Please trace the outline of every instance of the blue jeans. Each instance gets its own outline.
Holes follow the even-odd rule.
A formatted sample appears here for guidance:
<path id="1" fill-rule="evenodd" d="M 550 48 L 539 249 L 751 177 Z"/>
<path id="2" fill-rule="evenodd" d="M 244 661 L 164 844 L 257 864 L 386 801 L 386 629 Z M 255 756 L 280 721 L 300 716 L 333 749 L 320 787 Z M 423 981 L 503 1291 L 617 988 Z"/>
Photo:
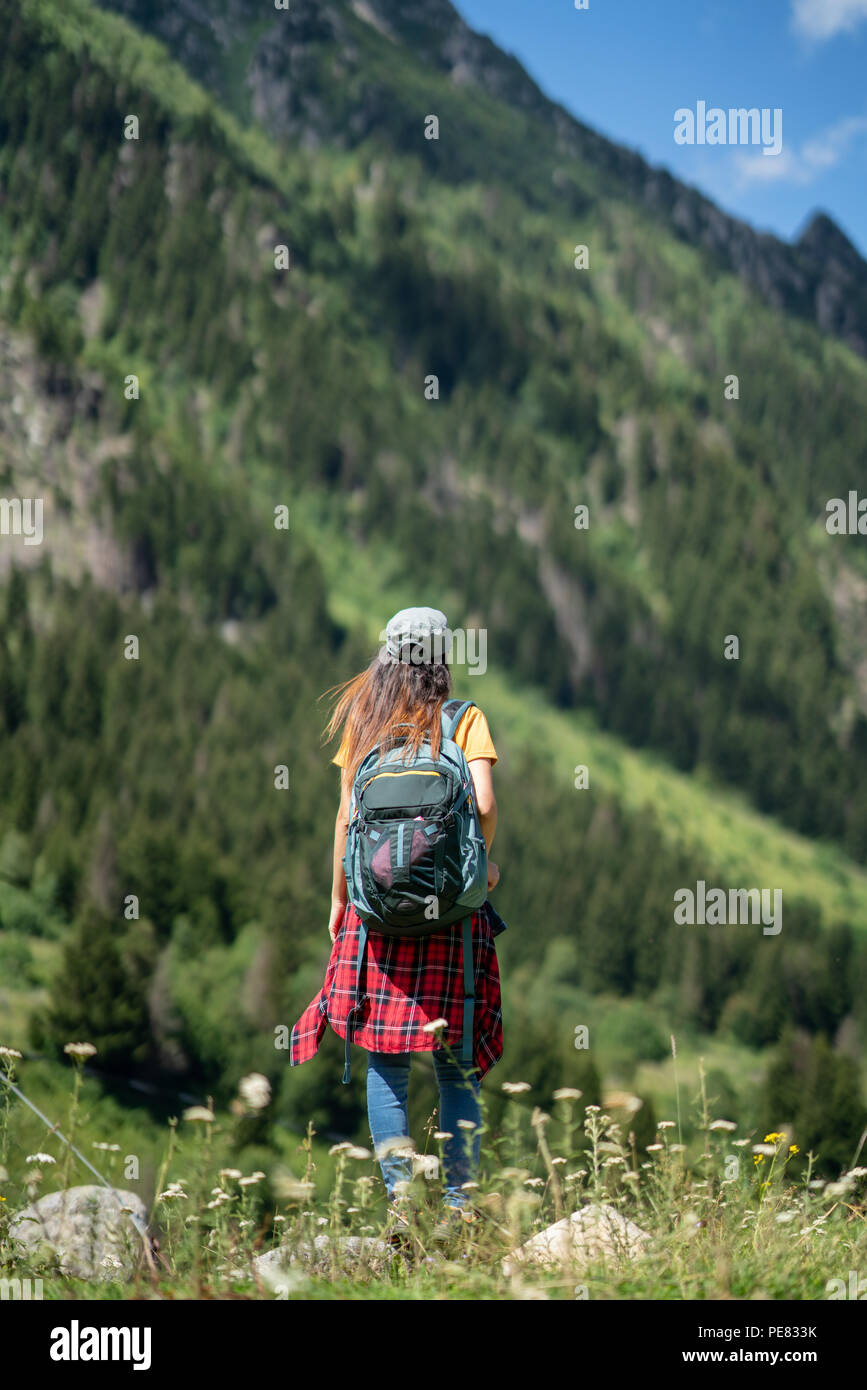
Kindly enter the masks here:
<path id="1" fill-rule="evenodd" d="M 475 1178 L 478 1167 L 481 1137 L 480 1086 L 478 1077 L 473 1073 L 465 1078 L 459 1064 L 442 1051 L 433 1051 L 432 1056 L 440 1095 L 439 1130 L 452 1134 L 450 1139 L 443 1141 L 444 1199 L 448 1205 L 461 1206 L 468 1204 L 468 1195 L 460 1189 L 462 1184 Z M 411 1054 L 372 1053 L 368 1054 L 367 1083 L 367 1099 L 370 1130 L 377 1156 L 384 1141 L 409 1135 L 407 1103 Z M 394 1195 L 396 1184 L 410 1179 L 412 1175 L 411 1159 L 395 1154 L 380 1156 L 380 1165 L 389 1200 Z M 459 1120 L 470 1121 L 475 1128 L 471 1131 L 458 1125 Z"/>

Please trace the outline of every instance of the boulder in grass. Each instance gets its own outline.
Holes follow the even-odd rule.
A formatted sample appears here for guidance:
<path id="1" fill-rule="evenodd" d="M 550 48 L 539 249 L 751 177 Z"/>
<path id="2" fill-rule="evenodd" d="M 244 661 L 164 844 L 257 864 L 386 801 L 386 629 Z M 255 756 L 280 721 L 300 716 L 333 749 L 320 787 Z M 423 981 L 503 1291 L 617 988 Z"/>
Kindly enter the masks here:
<path id="1" fill-rule="evenodd" d="M 334 1267 L 341 1273 L 351 1273 L 368 1270 L 374 1273 L 383 1272 L 390 1263 L 394 1252 L 386 1242 L 379 1239 L 350 1236 L 340 1237 L 335 1240 L 322 1233 L 309 1242 L 288 1243 L 254 1257 L 252 1265 L 266 1287 L 279 1292 L 288 1274 L 296 1278 L 305 1274 L 328 1274 Z M 291 1277 L 288 1282 L 290 1288 L 293 1281 Z"/>
<path id="2" fill-rule="evenodd" d="M 63 1275 L 88 1280 L 128 1280 L 136 1270 L 142 1251 L 142 1238 L 132 1221 L 130 1213 L 146 1223 L 147 1211 L 140 1197 L 128 1191 L 112 1191 L 99 1185 L 84 1185 L 48 1194 L 19 1212 L 10 1224 L 10 1235 L 20 1243 L 28 1260 L 56 1264 Z"/>
<path id="3" fill-rule="evenodd" d="M 601 1260 L 622 1265 L 641 1256 L 651 1238 L 649 1234 L 626 1218 L 609 1204 L 590 1204 L 533 1236 L 503 1261 L 504 1273 L 509 1276 L 528 1266 L 563 1266 L 573 1268 Z"/>

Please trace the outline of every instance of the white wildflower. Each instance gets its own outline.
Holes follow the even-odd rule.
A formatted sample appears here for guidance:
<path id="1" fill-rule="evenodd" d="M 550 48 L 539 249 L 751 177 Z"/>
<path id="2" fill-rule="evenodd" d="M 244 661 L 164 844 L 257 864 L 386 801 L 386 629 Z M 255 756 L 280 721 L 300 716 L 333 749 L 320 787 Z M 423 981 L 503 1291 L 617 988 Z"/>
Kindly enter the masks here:
<path id="1" fill-rule="evenodd" d="M 286 1202 L 296 1202 L 308 1201 L 314 1196 L 315 1186 L 312 1182 L 304 1181 L 285 1171 L 278 1171 L 272 1174 L 272 1186 L 279 1199 Z M 301 1213 L 306 1216 L 311 1216 L 315 1214 L 309 1210 Z"/>
<path id="2" fill-rule="evenodd" d="M 187 1121 L 209 1123 L 213 1122 L 214 1118 L 213 1112 L 208 1108 L 201 1106 L 192 1106 L 183 1111 L 182 1118 Z"/>
<path id="3" fill-rule="evenodd" d="M 271 1087 L 268 1078 L 260 1073 L 254 1071 L 240 1080 L 238 1090 L 241 1098 L 249 1110 L 256 1111 L 263 1110 L 270 1103 L 271 1095 Z"/>
<path id="4" fill-rule="evenodd" d="M 841 1197 L 846 1195 L 854 1184 L 854 1180 L 850 1180 L 845 1175 L 840 1180 L 828 1183 L 825 1189 L 825 1195 L 829 1197 Z"/>
<path id="5" fill-rule="evenodd" d="M 408 1136 L 390 1136 L 376 1145 L 376 1157 L 380 1160 L 391 1155 L 403 1157 L 411 1157 L 415 1152 L 412 1139 Z"/>

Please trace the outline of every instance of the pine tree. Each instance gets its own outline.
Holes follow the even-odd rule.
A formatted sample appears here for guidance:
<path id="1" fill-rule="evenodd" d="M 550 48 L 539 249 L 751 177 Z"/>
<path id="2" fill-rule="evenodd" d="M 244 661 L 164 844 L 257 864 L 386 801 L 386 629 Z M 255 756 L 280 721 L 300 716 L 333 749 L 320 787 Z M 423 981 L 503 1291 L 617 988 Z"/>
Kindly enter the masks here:
<path id="1" fill-rule="evenodd" d="M 140 962 L 132 960 L 124 947 L 121 926 L 91 908 L 79 920 L 64 948 L 61 967 L 52 984 L 48 1009 L 33 1018 L 32 1039 L 35 1046 L 61 1052 L 65 1042 L 88 1041 L 98 1048 L 99 1066 L 107 1070 L 124 1071 L 144 1061 L 149 1049 L 149 1029 L 144 980 Z"/>

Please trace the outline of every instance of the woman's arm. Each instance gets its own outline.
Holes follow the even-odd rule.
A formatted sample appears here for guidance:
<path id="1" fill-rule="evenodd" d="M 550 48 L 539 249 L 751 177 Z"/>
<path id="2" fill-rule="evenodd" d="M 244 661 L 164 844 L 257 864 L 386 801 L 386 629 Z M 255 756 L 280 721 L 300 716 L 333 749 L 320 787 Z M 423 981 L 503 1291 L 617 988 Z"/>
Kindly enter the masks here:
<path id="1" fill-rule="evenodd" d="M 497 824 L 497 803 L 493 788 L 492 773 L 492 762 L 488 759 L 473 759 L 469 764 L 475 792 L 476 806 L 488 855 L 488 885 L 491 890 L 499 880 L 499 867 L 489 858 Z"/>
<path id="2" fill-rule="evenodd" d="M 341 799 L 335 822 L 333 857 L 333 868 L 331 902 L 331 911 L 328 929 L 332 942 L 336 939 L 337 930 L 347 903 L 347 888 L 343 862 L 347 835 L 350 795 L 349 788 L 341 777 Z"/>

